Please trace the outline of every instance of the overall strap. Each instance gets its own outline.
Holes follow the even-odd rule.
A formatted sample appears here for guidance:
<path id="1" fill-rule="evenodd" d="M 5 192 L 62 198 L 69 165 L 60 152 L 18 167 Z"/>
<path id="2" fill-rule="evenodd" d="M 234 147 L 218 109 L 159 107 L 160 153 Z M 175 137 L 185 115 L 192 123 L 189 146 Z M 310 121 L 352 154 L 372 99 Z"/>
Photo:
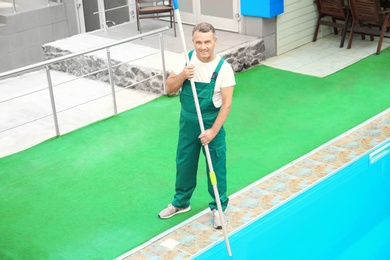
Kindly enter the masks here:
<path id="1" fill-rule="evenodd" d="M 226 60 L 223 58 L 221 58 L 215 70 L 212 75 L 211 80 L 211 82 L 216 81 L 218 74 L 223 64 L 223 62 Z"/>
<path id="2" fill-rule="evenodd" d="M 188 52 L 189 62 L 191 60 L 194 50 L 192 50 Z M 187 65 L 187 64 L 186 63 L 186 65 Z"/>
<path id="3" fill-rule="evenodd" d="M 213 81 L 215 82 L 217 78 L 219 72 L 223 64 L 223 62 L 226 60 L 223 58 L 221 58 L 215 70 L 212 75 L 211 79 L 211 83 Z M 188 52 L 188 55 L 190 61 L 193 54 L 194 50 L 192 50 Z"/>

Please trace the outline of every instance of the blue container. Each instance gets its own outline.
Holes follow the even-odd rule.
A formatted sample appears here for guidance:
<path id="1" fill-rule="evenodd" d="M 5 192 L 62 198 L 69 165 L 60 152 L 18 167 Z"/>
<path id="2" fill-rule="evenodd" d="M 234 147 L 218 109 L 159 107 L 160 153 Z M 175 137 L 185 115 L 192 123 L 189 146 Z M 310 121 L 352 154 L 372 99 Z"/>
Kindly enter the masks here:
<path id="1" fill-rule="evenodd" d="M 245 16 L 252 16 L 266 18 L 271 18 L 276 16 L 284 12 L 284 1 L 282 0 L 241 0 L 240 2 L 241 10 L 241 14 Z"/>

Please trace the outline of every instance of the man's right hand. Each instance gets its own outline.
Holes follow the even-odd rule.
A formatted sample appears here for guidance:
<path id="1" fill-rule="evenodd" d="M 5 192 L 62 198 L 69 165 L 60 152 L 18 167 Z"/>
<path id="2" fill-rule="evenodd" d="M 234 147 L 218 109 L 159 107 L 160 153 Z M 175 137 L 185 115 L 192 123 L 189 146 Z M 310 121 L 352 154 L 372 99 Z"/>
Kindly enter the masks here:
<path id="1" fill-rule="evenodd" d="M 183 68 L 183 70 L 179 75 L 179 76 L 184 79 L 182 80 L 189 79 L 190 79 L 194 77 L 195 69 L 194 70 L 194 65 L 192 64 L 189 65 Z"/>

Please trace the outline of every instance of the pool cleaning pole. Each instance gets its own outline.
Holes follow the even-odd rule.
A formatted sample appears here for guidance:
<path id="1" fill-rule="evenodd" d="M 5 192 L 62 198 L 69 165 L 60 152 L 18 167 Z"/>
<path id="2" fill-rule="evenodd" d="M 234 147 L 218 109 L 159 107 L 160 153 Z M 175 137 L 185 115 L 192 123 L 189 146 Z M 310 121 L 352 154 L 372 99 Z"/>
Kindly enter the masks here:
<path id="1" fill-rule="evenodd" d="M 208 145 L 204 145 L 206 157 L 210 172 L 209 173 L 209 177 L 213 188 L 218 210 L 223 232 L 226 245 L 229 256 L 232 256 L 229 240 L 227 234 L 224 216 L 223 218 L 223 213 L 221 205 L 220 198 L 217 186 L 217 179 L 213 167 L 210 154 Z M 182 24 L 179 10 L 177 0 L 173 0 L 174 6 L 174 14 L 176 18 L 178 24 L 186 61 L 189 65 L 189 61 Z M 194 81 L 193 77 L 190 80 L 195 105 L 201 132 L 202 133 L 205 131 L 202 117 L 198 99 Z"/>

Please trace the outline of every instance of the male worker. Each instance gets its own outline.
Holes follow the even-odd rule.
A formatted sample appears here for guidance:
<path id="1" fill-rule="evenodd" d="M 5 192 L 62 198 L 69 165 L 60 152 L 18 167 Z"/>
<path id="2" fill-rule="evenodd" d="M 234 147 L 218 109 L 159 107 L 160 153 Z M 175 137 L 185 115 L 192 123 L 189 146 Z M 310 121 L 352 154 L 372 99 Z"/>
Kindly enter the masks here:
<path id="1" fill-rule="evenodd" d="M 192 40 L 195 50 L 188 53 L 190 64 L 183 62 L 174 67 L 166 82 L 167 94 L 172 94 L 180 91 L 180 99 L 181 105 L 179 138 L 176 159 L 176 175 L 175 194 L 172 203 L 158 214 L 160 218 L 169 218 L 179 213 L 190 211 L 190 199 L 196 186 L 196 177 L 200 151 L 203 145 L 208 145 L 212 163 L 217 179 L 217 185 L 223 212 L 226 208 L 229 200 L 226 194 L 226 151 L 225 132 L 223 125 L 229 114 L 232 104 L 233 88 L 236 83 L 233 70 L 230 64 L 214 53 L 217 40 L 214 27 L 207 23 L 200 23 L 193 28 L 192 35 Z M 208 204 L 214 215 L 214 227 L 218 229 L 222 228 L 212 185 L 208 177 L 208 191 L 214 200 Z M 194 80 L 205 131 L 201 133 L 190 81 L 193 77 Z M 207 174 L 210 169 L 207 165 Z"/>

